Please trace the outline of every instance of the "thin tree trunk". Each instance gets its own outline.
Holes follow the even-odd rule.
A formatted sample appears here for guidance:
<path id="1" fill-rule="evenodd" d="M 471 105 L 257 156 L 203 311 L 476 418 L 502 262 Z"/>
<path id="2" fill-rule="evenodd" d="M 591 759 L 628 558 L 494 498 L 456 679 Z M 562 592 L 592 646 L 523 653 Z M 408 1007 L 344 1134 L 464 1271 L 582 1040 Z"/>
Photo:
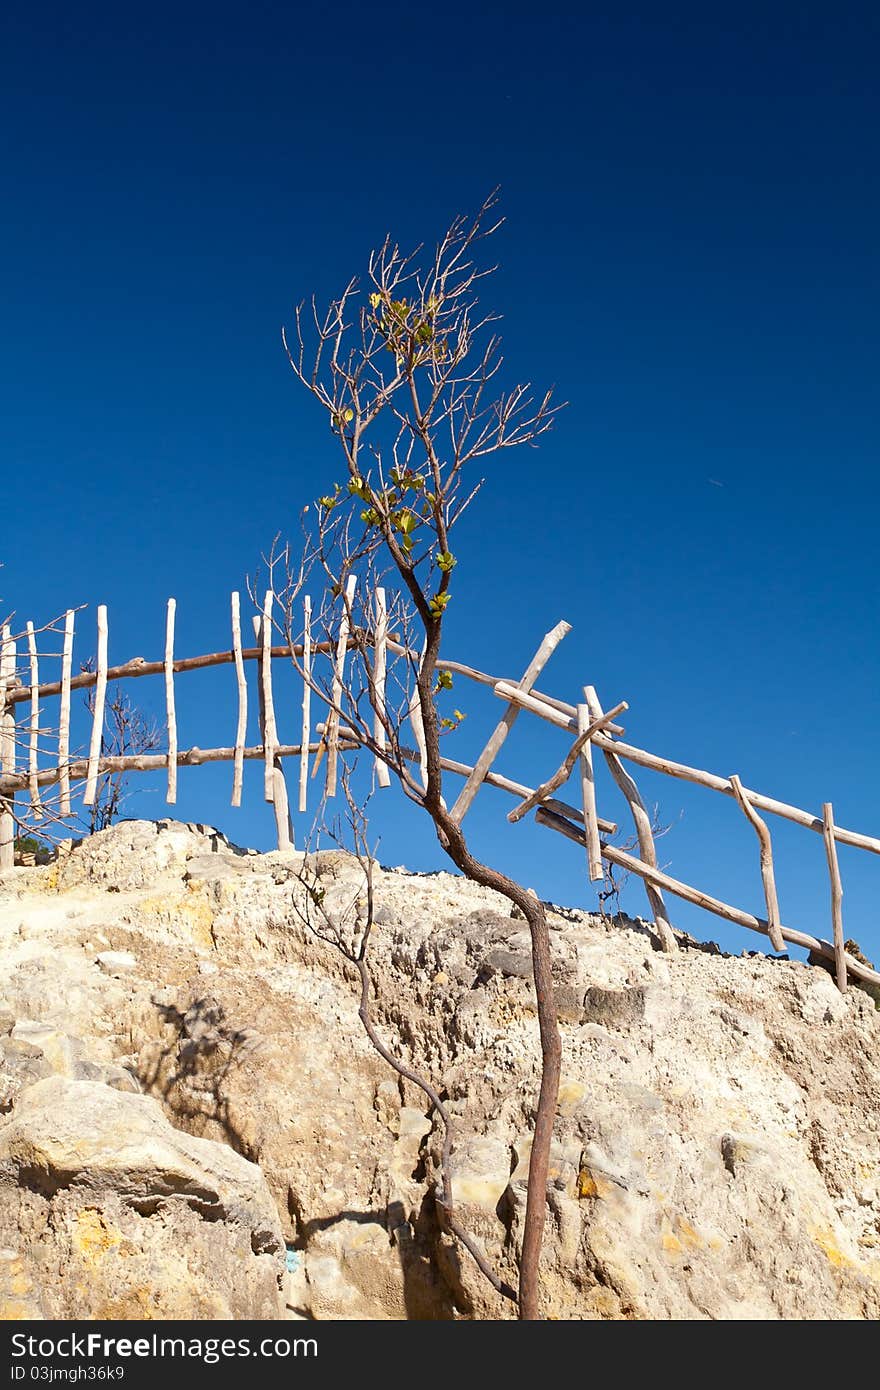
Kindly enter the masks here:
<path id="1" fill-rule="evenodd" d="M 477 860 L 470 852 L 461 829 L 443 803 L 439 731 L 433 691 L 442 623 L 431 619 L 426 623 L 427 639 L 418 684 L 424 734 L 427 781 L 424 803 L 434 822 L 441 846 L 468 879 L 499 892 L 522 911 L 529 928 L 542 1060 L 541 1078 L 529 1168 L 526 1211 L 520 1260 L 519 1313 L 521 1320 L 539 1320 L 539 1269 L 547 1207 L 546 1196 L 552 1135 L 558 1100 L 562 1044 L 556 1013 L 549 931 L 544 905 L 517 882 Z"/>

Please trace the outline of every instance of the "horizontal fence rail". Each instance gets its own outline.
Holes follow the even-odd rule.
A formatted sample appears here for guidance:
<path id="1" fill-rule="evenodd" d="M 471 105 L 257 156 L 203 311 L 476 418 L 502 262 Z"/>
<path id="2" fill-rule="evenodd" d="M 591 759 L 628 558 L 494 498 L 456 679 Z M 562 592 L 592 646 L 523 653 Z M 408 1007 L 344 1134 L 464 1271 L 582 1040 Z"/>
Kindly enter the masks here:
<path id="1" fill-rule="evenodd" d="M 273 806 L 279 849 L 293 847 L 293 831 L 282 761 L 299 757 L 297 809 L 307 811 L 308 787 L 324 761 L 324 798 L 337 793 L 340 754 L 370 747 L 379 788 L 390 786 L 389 766 L 399 756 L 418 770 L 422 785 L 427 779 L 427 756 L 414 678 L 422 658 L 389 630 L 389 612 L 382 588 L 371 594 L 367 621 L 357 629 L 353 622 L 357 579 L 349 577 L 332 631 L 323 640 L 314 640 L 312 600 L 304 596 L 302 642 L 277 642 L 276 596 L 268 590 L 252 621 L 256 646 L 243 647 L 240 596 L 231 595 L 231 648 L 182 659 L 174 656 L 177 601 L 167 601 L 163 660 L 147 661 L 138 656 L 114 667 L 108 664 L 109 628 L 106 607 L 97 609 L 96 667 L 73 674 L 75 611 L 64 614 L 60 680 L 40 681 L 40 659 L 33 622 L 18 639 L 7 624 L 0 633 L 0 870 L 13 865 L 17 793 L 29 792 L 29 825 L 49 814 L 45 790 L 58 786 L 56 819 L 72 815 L 72 783 L 84 783 L 83 805 L 94 805 L 100 778 L 119 773 L 166 770 L 166 802 L 177 802 L 177 768 L 226 761 L 233 763 L 231 805 L 241 805 L 243 762 L 262 761 L 264 799 Z M 661 947 L 677 949 L 664 898 L 664 892 L 768 937 L 777 952 L 790 942 L 832 962 L 839 988 L 846 989 L 848 976 L 880 985 L 880 974 L 848 952 L 844 938 L 838 843 L 880 854 L 880 839 L 838 826 L 828 801 L 819 816 L 745 787 L 737 775 L 725 777 L 659 756 L 622 740 L 625 730 L 614 720 L 629 708 L 625 700 L 604 711 L 593 685 L 583 687 L 583 701 L 574 705 L 538 690 L 537 679 L 571 627 L 562 621 L 545 636 L 519 682 L 499 677 L 454 660 L 439 659 L 438 668 L 490 689 L 506 708 L 473 765 L 442 757 L 441 769 L 464 780 L 450 813 L 460 824 L 485 783 L 518 799 L 506 818 L 513 824 L 534 810 L 536 822 L 583 846 L 590 881 L 604 878 L 603 860 L 641 878 Z M 627 763 L 731 797 L 755 832 L 767 917 L 756 917 L 660 871 L 650 816 Z M 781 925 L 770 829 L 760 811 L 822 834 L 829 870 L 832 943 Z M 233 746 L 179 749 L 175 676 L 224 665 L 234 666 L 237 711 Z M 166 750 L 111 754 L 105 749 L 105 712 L 109 684 L 153 675 L 163 676 Z M 555 771 L 535 789 L 498 773 L 493 766 L 520 716 L 526 712 L 569 734 L 570 747 Z M 629 810 L 639 854 L 633 855 L 601 838 L 618 833 L 616 823 L 598 815 L 593 760 L 600 753 Z M 272 663 L 293 658 L 303 686 L 299 743 L 279 742 Z M 411 679 L 403 717 L 410 726 L 416 748 L 388 747 L 392 717 L 386 704 L 390 657 L 405 658 Z M 373 713 L 368 734 L 345 721 L 346 667 L 351 651 L 362 656 Z M 91 725 L 87 754 L 71 755 L 71 694 L 88 690 Z M 246 744 L 249 703 L 247 662 L 256 663 L 259 744 Z M 49 767 L 41 748 L 51 731 L 40 723 L 45 701 L 58 697 L 59 710 L 50 734 L 58 753 Z M 573 776 L 579 785 L 579 808 L 555 795 Z M 312 695 L 326 705 L 326 716 L 313 724 Z M 18 748 L 26 748 L 26 765 L 19 765 Z M 16 708 L 25 705 L 26 715 L 16 723 Z M 26 659 L 18 668 L 18 642 Z M 316 675 L 322 658 L 326 677 Z"/>

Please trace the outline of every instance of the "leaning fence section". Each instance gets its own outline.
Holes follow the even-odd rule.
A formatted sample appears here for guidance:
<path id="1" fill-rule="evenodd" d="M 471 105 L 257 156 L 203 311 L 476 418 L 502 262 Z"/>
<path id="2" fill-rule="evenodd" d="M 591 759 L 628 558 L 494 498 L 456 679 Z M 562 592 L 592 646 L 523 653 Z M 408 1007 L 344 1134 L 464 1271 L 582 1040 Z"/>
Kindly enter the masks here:
<path id="1" fill-rule="evenodd" d="M 392 757 L 406 757 L 426 783 L 427 755 L 419 701 L 412 680 L 402 716 L 413 737 L 412 751 L 388 736 L 396 719 L 388 704 L 388 657 L 403 657 L 413 678 L 423 658 L 390 633 L 385 591 L 379 587 L 363 607 L 364 623 L 354 630 L 356 580 L 352 575 L 341 595 L 334 631 L 315 641 L 313 608 L 307 595 L 295 620 L 302 641 L 290 641 L 291 613 L 278 617 L 275 594 L 268 590 L 252 619 L 254 646 L 244 646 L 240 594 L 230 596 L 230 648 L 189 658 L 175 657 L 176 600 L 167 601 L 163 659 L 149 662 L 139 657 L 111 667 L 108 609 L 99 606 L 94 637 L 96 657 L 73 675 L 77 614 L 71 609 L 53 629 L 62 639 L 59 679 L 42 681 L 38 631 L 30 620 L 19 637 L 7 623 L 0 631 L 0 870 L 13 867 L 17 825 L 71 817 L 80 789 L 83 807 L 93 807 L 102 776 L 165 769 L 167 804 L 176 804 L 178 767 L 231 762 L 231 805 L 241 806 L 244 761 L 257 760 L 263 764 L 263 795 L 273 808 L 278 849 L 291 849 L 295 840 L 283 762 L 298 759 L 296 809 L 307 812 L 310 786 L 323 770 L 322 799 L 337 794 L 341 754 L 368 746 L 374 759 L 377 786 L 389 787 Z M 842 991 L 850 976 L 880 985 L 880 974 L 845 950 L 838 844 L 880 855 L 880 839 L 837 825 L 830 801 L 819 816 L 745 787 L 737 774 L 722 776 L 662 757 L 627 742 L 617 718 L 630 707 L 624 699 L 605 710 L 593 685 L 583 686 L 583 698 L 574 705 L 538 690 L 536 682 L 571 626 L 562 621 L 546 634 L 518 682 L 445 658 L 438 669 L 490 688 L 504 708 L 473 765 L 441 757 L 441 770 L 463 780 L 449 815 L 460 825 L 485 784 L 517 798 L 506 819 L 514 824 L 533 811 L 537 822 L 581 846 L 589 881 L 604 877 L 603 861 L 640 877 L 662 949 L 677 949 L 665 894 L 696 905 L 739 926 L 765 934 L 777 952 L 790 942 L 829 960 Z M 633 768 L 643 768 L 732 798 L 754 831 L 766 916 L 756 917 L 660 870 L 651 818 L 635 779 Z M 822 835 L 829 878 L 831 942 L 782 924 L 768 813 Z M 229 664 L 234 670 L 234 742 L 223 747 L 180 747 L 175 679 L 189 672 Z M 163 677 L 165 751 L 109 752 L 104 738 L 108 684 L 151 676 Z M 568 735 L 569 747 L 557 767 L 534 789 L 494 768 L 521 714 L 548 722 Z M 639 854 L 631 854 L 610 842 L 618 827 L 598 812 L 594 760 L 601 757 L 626 804 Z M 302 687 L 297 743 L 282 743 L 272 664 L 278 659 L 294 662 Z M 346 716 L 346 666 L 353 648 L 365 655 L 372 726 L 356 728 Z M 87 748 L 71 753 L 71 699 L 77 690 L 87 690 L 90 726 Z M 247 744 L 249 711 L 256 709 L 260 742 Z M 556 795 L 573 778 L 577 805 Z M 249 698 L 248 670 L 255 672 L 256 700 Z M 324 706 L 324 717 L 314 719 L 313 696 Z M 49 701 L 58 700 L 54 718 L 48 716 Z M 15 802 L 27 792 L 25 813 Z"/>

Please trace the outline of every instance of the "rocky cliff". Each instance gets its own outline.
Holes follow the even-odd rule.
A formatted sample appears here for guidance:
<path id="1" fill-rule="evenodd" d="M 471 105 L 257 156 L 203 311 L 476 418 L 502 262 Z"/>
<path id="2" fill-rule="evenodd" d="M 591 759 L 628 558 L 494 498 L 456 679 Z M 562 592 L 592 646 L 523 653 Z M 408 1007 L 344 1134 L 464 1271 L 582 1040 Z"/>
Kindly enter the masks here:
<path id="1" fill-rule="evenodd" d="M 63 850 L 51 865 L 9 870 L 0 883 L 0 1312 L 2 1317 L 502 1318 L 513 1314 L 439 1228 L 431 1193 L 442 1137 L 419 1091 L 397 1081 L 363 1036 L 351 968 L 301 922 L 300 856 L 238 852 L 207 826 L 129 821 Z M 870 1318 L 880 1316 L 880 1168 L 878 1164 L 880 1013 L 859 989 L 841 997 L 824 970 L 752 956 L 732 959 L 690 943 L 673 958 L 657 953 L 649 926 L 556 909 L 551 916 L 564 1053 L 542 1281 L 546 1314 L 559 1318 Z M 515 1280 L 538 1064 L 527 933 L 503 900 L 452 875 L 376 871 L 375 1020 L 386 1042 L 444 1093 L 459 1125 L 454 1174 L 460 1215 L 502 1275 Z M 334 851 L 317 857 L 327 907 L 351 904 L 362 887 L 358 862 Z"/>

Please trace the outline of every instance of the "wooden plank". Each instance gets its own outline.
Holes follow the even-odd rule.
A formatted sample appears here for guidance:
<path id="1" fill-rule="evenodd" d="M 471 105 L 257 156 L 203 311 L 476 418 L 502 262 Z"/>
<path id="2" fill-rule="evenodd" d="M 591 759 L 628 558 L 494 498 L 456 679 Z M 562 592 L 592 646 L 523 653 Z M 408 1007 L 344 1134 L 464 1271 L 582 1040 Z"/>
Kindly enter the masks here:
<path id="1" fill-rule="evenodd" d="M 834 952 L 836 981 L 839 989 L 844 993 L 847 989 L 847 956 L 845 951 L 842 915 L 842 903 L 843 891 L 834 836 L 833 805 L 829 802 L 823 804 L 823 833 L 830 878 Z"/>
<path id="2" fill-rule="evenodd" d="M 627 801 L 633 820 L 642 860 L 652 867 L 658 867 L 657 855 L 650 815 L 641 797 L 635 782 L 616 755 L 605 748 L 603 754 L 611 775 Z M 644 880 L 650 915 L 656 926 L 659 939 L 664 952 L 671 953 L 677 950 L 677 943 L 669 920 L 661 890 L 649 882 Z M 589 685 L 584 688 L 585 699 L 592 718 L 598 718 L 603 711 L 595 687 Z"/>
<path id="3" fill-rule="evenodd" d="M 335 796 L 337 790 L 339 713 L 343 694 L 344 668 L 345 658 L 348 647 L 350 624 L 350 612 L 357 583 L 357 575 L 351 574 L 347 579 L 334 663 L 331 696 L 332 706 L 328 720 L 327 753 L 327 764 L 325 788 L 325 795 L 328 799 Z"/>
<path id="4" fill-rule="evenodd" d="M 15 740 L 15 719 L 12 705 L 8 700 L 15 678 L 16 656 L 16 644 L 9 624 L 5 624 L 0 631 L 0 772 L 14 776 L 16 763 Z M 14 867 L 15 836 L 14 790 L 0 797 L 0 871 Z"/>
<path id="5" fill-rule="evenodd" d="M 783 952 L 785 948 L 780 931 L 780 916 L 773 861 L 771 835 L 766 823 L 761 819 L 745 795 L 740 778 L 735 773 L 729 780 L 738 804 L 758 836 L 760 851 L 760 863 L 770 937 L 775 951 Z"/>
<path id="6" fill-rule="evenodd" d="M 65 624 L 62 659 L 62 676 L 60 686 L 60 707 L 58 761 L 59 775 L 59 809 L 61 817 L 71 815 L 70 780 L 68 769 L 69 758 L 72 664 L 75 614 L 73 610 L 67 610 L 65 617 Z"/>
<path id="7" fill-rule="evenodd" d="M 177 797 L 177 731 L 174 686 L 173 654 L 176 608 L 176 599 L 170 598 L 167 605 L 166 623 L 164 675 L 168 740 L 168 758 L 166 803 L 175 805 Z"/>
<path id="8" fill-rule="evenodd" d="M 518 715 L 518 709 L 511 704 L 496 727 L 474 766 L 474 772 L 467 780 L 452 808 L 451 818 L 460 824 L 476 796 L 483 781 L 501 749 Z M 525 672 L 519 684 L 518 690 L 525 695 L 532 689 L 541 671 L 559 644 L 571 629 L 567 622 L 561 621 L 546 635 Z"/>
<path id="9" fill-rule="evenodd" d="M 388 620 L 385 588 L 376 587 L 376 625 L 374 643 L 374 737 L 377 747 L 381 750 L 385 750 L 387 746 L 385 721 L 387 714 L 385 701 L 386 689 Z M 387 764 L 381 756 L 377 755 L 375 759 L 375 771 L 377 783 L 380 788 L 390 787 L 391 778 Z"/>
<path id="10" fill-rule="evenodd" d="M 678 897 L 736 924 L 767 935 L 769 930 L 767 921 L 717 899 L 680 881 L 613 846 L 602 843 L 602 855 L 611 862 L 636 874 Z M 838 960 L 834 945 L 805 933 L 783 925 L 780 929 L 785 940 L 804 949 L 816 952 L 833 961 Z M 585 838 L 583 830 L 560 815 L 540 807 L 536 811 L 536 822 L 558 831 L 577 844 L 585 845 Z M 851 975 L 874 984 L 880 984 L 880 972 L 866 966 L 844 951 L 844 964 Z"/>
<path id="11" fill-rule="evenodd" d="M 29 780 L 30 800 L 33 817 L 37 820 L 42 817 L 42 806 L 37 778 L 39 750 L 39 666 L 34 625 L 32 621 L 28 621 L 26 627 L 29 656 L 31 701 L 30 708 L 29 747 Z"/>
<path id="12" fill-rule="evenodd" d="M 302 708 L 302 724 L 301 743 L 302 751 L 299 770 L 299 811 L 304 813 L 307 809 L 308 767 L 310 730 L 311 680 L 311 623 L 312 607 L 310 595 L 304 595 L 304 628 L 302 650 L 303 689 Z"/>
<path id="13" fill-rule="evenodd" d="M 98 764 L 102 749 L 107 680 L 108 624 L 106 606 L 100 605 L 97 610 L 97 661 L 95 693 L 87 778 L 83 801 L 86 806 L 94 805 L 97 790 Z"/>
<path id="14" fill-rule="evenodd" d="M 264 794 L 266 802 L 274 801 L 274 748 L 278 742 L 275 720 L 272 687 L 272 671 L 271 642 L 273 621 L 272 614 L 275 594 L 269 589 L 265 594 L 261 626 L 262 658 L 260 665 L 262 696 L 263 738 L 265 753 Z"/>
<path id="15" fill-rule="evenodd" d="M 242 653 L 240 604 L 240 594 L 236 591 L 231 594 L 231 618 L 233 649 L 237 685 L 238 711 L 233 763 L 233 781 L 231 805 L 238 808 L 241 804 L 243 781 L 243 762 L 247 723 L 248 699 L 247 683 Z"/>

